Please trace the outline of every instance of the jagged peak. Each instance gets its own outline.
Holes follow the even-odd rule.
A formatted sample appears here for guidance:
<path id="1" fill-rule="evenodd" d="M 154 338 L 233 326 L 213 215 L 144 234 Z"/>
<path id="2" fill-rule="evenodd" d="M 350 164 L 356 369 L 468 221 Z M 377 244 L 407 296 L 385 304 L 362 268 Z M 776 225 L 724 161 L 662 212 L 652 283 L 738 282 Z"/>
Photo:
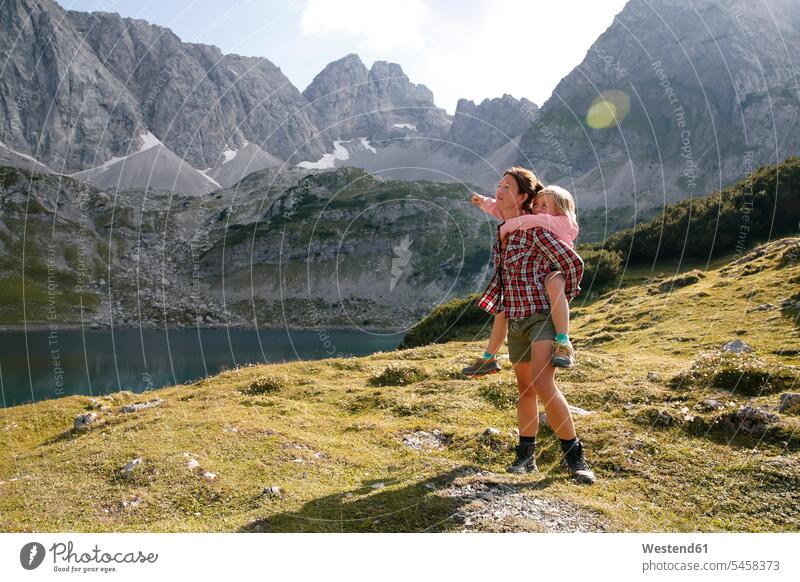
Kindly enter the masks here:
<path id="1" fill-rule="evenodd" d="M 375 61 L 370 69 L 370 77 L 376 80 L 388 77 L 401 77 L 408 79 L 401 66 L 397 63 L 382 60 Z"/>
<path id="2" fill-rule="evenodd" d="M 342 69 L 356 68 L 361 69 L 365 72 L 367 71 L 367 67 L 356 53 L 350 53 L 341 58 L 331 62 L 323 68 L 323 69 L 315 78 L 315 79 L 323 74 Z"/>

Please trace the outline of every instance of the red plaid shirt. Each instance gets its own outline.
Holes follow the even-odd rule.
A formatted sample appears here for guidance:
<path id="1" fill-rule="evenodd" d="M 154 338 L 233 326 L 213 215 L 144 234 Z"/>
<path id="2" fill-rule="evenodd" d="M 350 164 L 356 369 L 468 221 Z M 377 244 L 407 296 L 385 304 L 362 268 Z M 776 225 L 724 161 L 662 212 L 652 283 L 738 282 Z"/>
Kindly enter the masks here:
<path id="1" fill-rule="evenodd" d="M 566 280 L 565 291 L 567 301 L 571 301 L 581 290 L 579 284 L 583 275 L 584 263 L 580 256 L 553 236 L 550 232 L 541 227 L 514 231 L 507 236 L 505 249 L 501 250 L 498 224 L 498 236 L 493 246 L 495 273 L 482 296 L 476 304 L 489 313 L 504 311 L 507 319 L 522 319 L 536 313 L 549 312 L 550 306 L 544 283 L 545 276 L 552 271 L 561 271 Z"/>

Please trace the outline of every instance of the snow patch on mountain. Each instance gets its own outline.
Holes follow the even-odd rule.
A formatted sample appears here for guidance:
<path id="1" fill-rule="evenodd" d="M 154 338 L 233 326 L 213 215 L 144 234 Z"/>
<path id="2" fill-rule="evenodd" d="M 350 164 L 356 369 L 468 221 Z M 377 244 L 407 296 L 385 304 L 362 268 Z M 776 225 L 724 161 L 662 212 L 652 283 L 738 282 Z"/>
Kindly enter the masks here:
<path id="1" fill-rule="evenodd" d="M 323 155 L 317 162 L 303 161 L 297 164 L 300 167 L 308 169 L 327 169 L 335 167 L 336 160 L 347 160 L 350 156 L 346 148 L 340 145 L 345 142 L 337 140 L 338 141 L 334 141 L 334 151 Z"/>

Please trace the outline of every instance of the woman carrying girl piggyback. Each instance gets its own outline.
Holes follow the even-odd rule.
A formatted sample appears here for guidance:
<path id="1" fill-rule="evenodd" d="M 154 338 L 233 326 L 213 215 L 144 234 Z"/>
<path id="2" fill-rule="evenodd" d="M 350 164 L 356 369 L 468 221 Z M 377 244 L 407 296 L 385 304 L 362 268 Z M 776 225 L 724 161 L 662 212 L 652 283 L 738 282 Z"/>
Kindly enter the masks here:
<path id="1" fill-rule="evenodd" d="M 500 228 L 500 239 L 505 239 L 510 232 L 541 227 L 549 231 L 569 249 L 573 249 L 579 230 L 576 216 L 574 199 L 568 191 L 553 184 L 538 191 L 532 209 L 534 214 L 527 214 L 507 220 Z M 565 295 L 565 278 L 559 271 L 553 271 L 547 275 L 544 282 L 551 308 L 551 316 L 556 333 L 551 362 L 553 366 L 568 368 L 574 366 L 574 350 L 569 338 L 569 304 Z M 496 356 L 507 334 L 507 322 L 503 312 L 495 315 L 491 336 L 483 356 L 477 358 L 474 364 L 463 369 L 466 376 L 478 376 L 494 373 L 500 370 Z M 493 198 L 485 197 L 473 192 L 471 202 L 489 214 L 501 220 L 503 219 Z"/>

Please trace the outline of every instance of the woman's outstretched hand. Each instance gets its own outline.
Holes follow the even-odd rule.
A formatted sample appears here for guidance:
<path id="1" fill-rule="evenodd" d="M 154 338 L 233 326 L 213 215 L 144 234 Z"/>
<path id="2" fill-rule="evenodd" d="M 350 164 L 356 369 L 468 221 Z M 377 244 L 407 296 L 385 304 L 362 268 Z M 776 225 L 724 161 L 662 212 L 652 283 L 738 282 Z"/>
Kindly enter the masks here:
<path id="1" fill-rule="evenodd" d="M 471 201 L 472 204 L 476 206 L 480 206 L 482 204 L 483 200 L 483 196 L 480 195 L 474 192 L 472 192 Z"/>

